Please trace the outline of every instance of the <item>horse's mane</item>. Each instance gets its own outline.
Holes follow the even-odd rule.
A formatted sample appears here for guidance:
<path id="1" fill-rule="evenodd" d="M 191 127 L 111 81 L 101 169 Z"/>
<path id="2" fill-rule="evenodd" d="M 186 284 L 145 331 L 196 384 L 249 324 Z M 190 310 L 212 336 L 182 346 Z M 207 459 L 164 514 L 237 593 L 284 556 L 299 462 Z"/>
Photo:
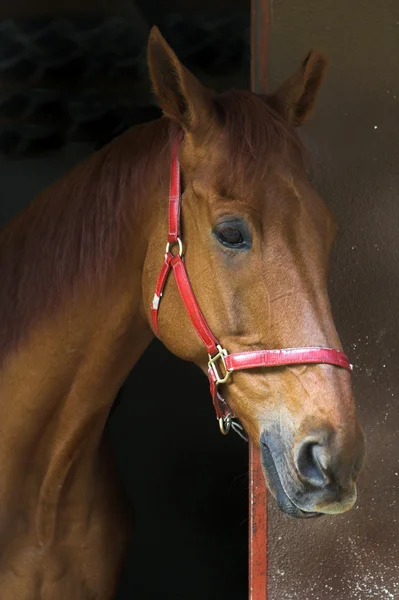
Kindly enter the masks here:
<path id="1" fill-rule="evenodd" d="M 19 341 L 34 319 L 49 312 L 81 281 L 106 281 L 116 257 L 123 248 L 145 194 L 149 182 L 161 184 L 168 176 L 170 137 L 176 130 L 167 119 L 161 119 L 129 130 L 67 174 L 41 194 L 0 233 L 0 357 Z M 267 153 L 288 144 L 301 148 L 298 138 L 270 106 L 251 93 L 233 91 L 214 96 L 223 131 L 227 134 L 231 167 L 229 171 L 235 175 L 253 172 L 261 175 L 264 170 Z"/>
<path id="2" fill-rule="evenodd" d="M 160 119 L 129 130 L 73 169 L 58 181 L 43 192 L 0 233 L 0 357 L 18 342 L 36 317 L 46 314 L 59 303 L 61 297 L 70 292 L 84 279 L 89 283 L 95 280 L 105 281 L 112 268 L 115 258 L 123 247 L 128 232 L 133 225 L 149 179 L 154 182 L 167 176 L 170 126 L 166 120 Z"/>

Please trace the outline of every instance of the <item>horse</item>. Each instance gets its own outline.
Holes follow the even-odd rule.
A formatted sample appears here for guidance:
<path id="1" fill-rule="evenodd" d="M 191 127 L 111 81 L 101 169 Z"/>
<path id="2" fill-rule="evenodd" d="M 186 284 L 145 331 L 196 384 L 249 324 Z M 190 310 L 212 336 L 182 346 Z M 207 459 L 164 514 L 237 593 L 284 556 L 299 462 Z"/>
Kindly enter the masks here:
<path id="1" fill-rule="evenodd" d="M 157 28 L 151 30 L 148 45 L 148 62 L 152 84 L 164 116 L 128 130 L 45 190 L 0 233 L 0 356 L 0 496 L 1 518 L 0 599 L 4 600 L 109 600 L 113 598 L 129 535 L 129 514 L 102 434 L 114 400 L 127 375 L 155 335 L 177 356 L 197 364 L 210 378 L 222 431 L 226 434 L 234 414 L 254 445 L 260 448 L 266 483 L 283 511 L 292 517 L 303 518 L 349 511 L 356 499 L 356 479 L 363 462 L 364 444 L 351 389 L 350 374 L 332 316 L 327 289 L 328 260 L 337 229 L 334 216 L 314 190 L 307 174 L 307 156 L 296 130 L 311 114 L 326 68 L 326 58 L 312 50 L 296 72 L 268 96 L 237 90 L 217 93 L 206 87 L 180 62 Z M 274 351 L 287 358 L 261 365 L 254 360 L 262 350 L 263 363 Z M 211 351 L 203 346 L 209 331 Z M 176 275 L 165 282 L 169 269 Z M 174 219 L 181 219 L 181 233 Z"/>

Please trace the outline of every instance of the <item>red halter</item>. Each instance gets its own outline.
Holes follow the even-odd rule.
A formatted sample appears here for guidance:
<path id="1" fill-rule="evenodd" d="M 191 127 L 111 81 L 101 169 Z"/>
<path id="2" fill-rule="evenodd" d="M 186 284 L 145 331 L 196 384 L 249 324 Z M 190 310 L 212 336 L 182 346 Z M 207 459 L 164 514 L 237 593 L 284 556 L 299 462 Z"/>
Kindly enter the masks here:
<path id="1" fill-rule="evenodd" d="M 151 310 L 151 314 L 154 331 L 158 337 L 158 312 L 160 302 L 169 273 L 173 270 L 176 283 L 185 308 L 198 335 L 206 347 L 209 359 L 208 364 L 208 374 L 212 398 L 222 434 L 227 434 L 230 429 L 233 415 L 231 410 L 218 391 L 218 386 L 226 382 L 234 371 L 244 369 L 281 366 L 293 364 L 320 363 L 335 365 L 351 371 L 352 367 L 344 353 L 335 349 L 319 347 L 306 347 L 250 351 L 230 354 L 221 345 L 208 326 L 198 304 L 191 286 L 183 259 L 183 246 L 180 236 L 180 215 L 181 201 L 180 178 L 180 166 L 178 158 L 178 152 L 181 136 L 177 136 L 172 147 L 171 173 L 169 197 L 169 213 L 168 240 L 163 264 L 157 282 Z M 171 250 L 177 244 L 178 250 L 176 254 L 172 254 Z"/>

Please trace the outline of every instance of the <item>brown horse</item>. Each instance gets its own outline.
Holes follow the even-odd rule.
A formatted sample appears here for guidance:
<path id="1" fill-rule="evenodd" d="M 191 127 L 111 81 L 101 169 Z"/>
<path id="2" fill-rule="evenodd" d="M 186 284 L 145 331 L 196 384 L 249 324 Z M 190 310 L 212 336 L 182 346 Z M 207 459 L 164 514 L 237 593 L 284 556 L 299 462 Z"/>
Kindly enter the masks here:
<path id="1" fill-rule="evenodd" d="M 149 40 L 149 65 L 153 84 L 165 118 L 129 130 L 35 199 L 1 234 L 0 277 L 1 368 L 0 385 L 0 511 L 1 518 L 0 599 L 7 600 L 108 600 L 113 597 L 128 530 L 117 485 L 102 440 L 103 429 L 118 388 L 153 337 L 150 310 L 167 231 L 167 211 L 171 142 L 178 130 L 185 132 L 179 151 L 182 171 L 185 262 L 197 300 L 212 330 L 230 351 L 315 345 L 341 348 L 332 318 L 326 284 L 330 249 L 337 229 L 332 215 L 314 191 L 306 175 L 304 151 L 292 126 L 301 124 L 310 115 L 325 68 L 325 59 L 317 53 L 310 53 L 298 72 L 267 98 L 238 90 L 218 95 L 203 86 L 180 62 L 155 28 Z M 356 416 L 347 370 L 319 364 L 240 371 L 224 387 L 225 397 L 255 444 L 261 446 L 266 479 L 282 510 L 295 516 L 343 512 L 353 505 L 356 495 L 355 480 L 362 461 L 363 440 Z M 207 355 L 188 318 L 174 282 L 169 280 L 159 315 L 159 337 L 172 352 L 207 369 Z"/>

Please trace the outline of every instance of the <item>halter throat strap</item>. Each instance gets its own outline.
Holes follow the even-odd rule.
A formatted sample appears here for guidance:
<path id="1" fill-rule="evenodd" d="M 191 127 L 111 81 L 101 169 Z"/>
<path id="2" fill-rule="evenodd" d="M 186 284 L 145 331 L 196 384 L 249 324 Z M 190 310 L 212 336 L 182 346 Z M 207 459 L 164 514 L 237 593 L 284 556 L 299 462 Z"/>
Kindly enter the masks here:
<path id="1" fill-rule="evenodd" d="M 151 319 L 155 334 L 159 337 L 158 317 L 160 304 L 168 277 L 172 271 L 179 293 L 192 324 L 208 353 L 208 374 L 213 402 L 221 430 L 225 435 L 229 431 L 233 414 L 230 408 L 219 392 L 218 387 L 227 381 L 234 371 L 255 368 L 265 368 L 304 364 L 329 364 L 351 371 L 353 367 L 344 353 L 336 349 L 321 347 L 302 347 L 278 349 L 266 349 L 229 354 L 211 331 L 199 306 L 192 288 L 190 282 L 183 258 L 183 245 L 180 233 L 181 188 L 180 165 L 177 152 L 183 135 L 179 134 L 172 143 L 169 198 L 168 235 L 164 259 L 157 282 L 151 310 Z"/>

